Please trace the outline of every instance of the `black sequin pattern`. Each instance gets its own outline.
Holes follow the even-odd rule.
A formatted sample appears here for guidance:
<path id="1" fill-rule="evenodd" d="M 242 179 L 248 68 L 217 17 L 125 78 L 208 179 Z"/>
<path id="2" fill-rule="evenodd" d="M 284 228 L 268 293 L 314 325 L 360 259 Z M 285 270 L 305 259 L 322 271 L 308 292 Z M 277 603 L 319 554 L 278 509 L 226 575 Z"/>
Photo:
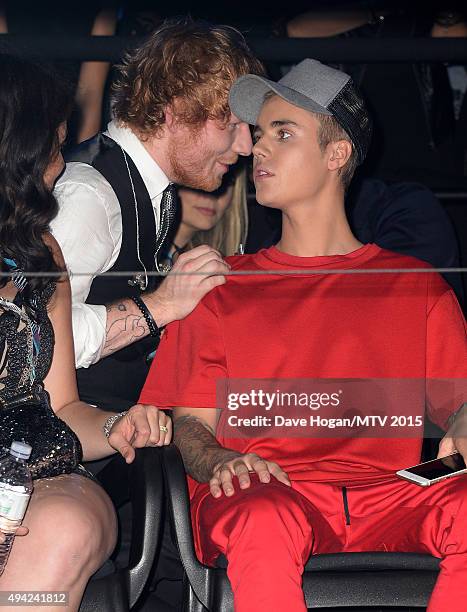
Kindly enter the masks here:
<path id="1" fill-rule="evenodd" d="M 35 380 L 31 383 L 31 364 L 28 358 L 29 353 L 27 324 L 21 320 L 19 315 L 0 303 L 0 446 L 2 451 L 7 449 L 13 440 L 23 440 L 31 445 L 33 450 L 29 463 L 33 478 L 39 478 L 53 476 L 74 471 L 81 472 L 78 464 L 82 457 L 82 449 L 78 438 L 65 422 L 57 417 L 50 406 L 48 394 L 44 391 L 42 383 L 50 368 L 54 346 L 54 337 L 53 328 L 47 313 L 47 305 L 55 289 L 55 284 L 50 283 L 42 294 L 35 297 L 36 308 L 34 318 L 36 323 L 40 325 L 40 352 L 35 364 Z M 13 302 L 24 310 L 19 293 Z"/>

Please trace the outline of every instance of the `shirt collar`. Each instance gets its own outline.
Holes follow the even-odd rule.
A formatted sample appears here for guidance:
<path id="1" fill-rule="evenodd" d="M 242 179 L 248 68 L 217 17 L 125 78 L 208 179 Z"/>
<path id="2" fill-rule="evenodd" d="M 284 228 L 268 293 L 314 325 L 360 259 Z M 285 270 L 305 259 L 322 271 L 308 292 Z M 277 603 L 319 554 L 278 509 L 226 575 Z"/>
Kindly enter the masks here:
<path id="1" fill-rule="evenodd" d="M 144 147 L 142 143 L 130 128 L 117 124 L 116 121 L 111 121 L 108 125 L 105 133 L 122 147 L 131 158 L 140 174 L 147 189 L 151 200 L 160 196 L 170 182 L 166 175 Z"/>

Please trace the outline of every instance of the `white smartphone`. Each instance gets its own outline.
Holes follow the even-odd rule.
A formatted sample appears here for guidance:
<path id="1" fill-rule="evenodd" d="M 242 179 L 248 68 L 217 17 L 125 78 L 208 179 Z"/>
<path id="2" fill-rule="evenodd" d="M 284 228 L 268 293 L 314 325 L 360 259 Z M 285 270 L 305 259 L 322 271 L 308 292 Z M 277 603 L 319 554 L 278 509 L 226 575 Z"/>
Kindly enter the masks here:
<path id="1" fill-rule="evenodd" d="M 444 479 L 462 474 L 467 473 L 467 467 L 461 454 L 457 452 L 445 457 L 422 463 L 415 466 L 398 471 L 396 475 L 400 477 L 422 486 L 429 486 Z"/>

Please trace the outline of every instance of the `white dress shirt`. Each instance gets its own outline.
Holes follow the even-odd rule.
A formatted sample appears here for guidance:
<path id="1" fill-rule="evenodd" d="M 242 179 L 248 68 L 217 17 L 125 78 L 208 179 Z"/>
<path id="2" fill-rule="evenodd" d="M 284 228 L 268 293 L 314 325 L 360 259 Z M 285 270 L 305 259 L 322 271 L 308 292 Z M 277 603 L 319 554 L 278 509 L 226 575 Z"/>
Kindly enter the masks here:
<path id="1" fill-rule="evenodd" d="M 51 226 L 52 233 L 60 245 L 68 268 L 72 274 L 71 283 L 73 305 L 72 310 L 76 368 L 87 367 L 99 361 L 105 342 L 106 318 L 106 306 L 86 304 L 92 282 L 98 274 L 108 271 L 116 262 L 122 244 L 122 222 L 120 205 L 114 191 L 106 179 L 95 168 L 80 162 L 69 162 L 54 191 L 59 204 L 59 211 Z M 169 180 L 132 131 L 113 122 L 108 125 L 106 134 L 119 144 L 131 158 L 139 172 L 147 189 L 153 206 L 156 224 L 158 228 L 160 205 L 163 191 L 169 184 Z"/>

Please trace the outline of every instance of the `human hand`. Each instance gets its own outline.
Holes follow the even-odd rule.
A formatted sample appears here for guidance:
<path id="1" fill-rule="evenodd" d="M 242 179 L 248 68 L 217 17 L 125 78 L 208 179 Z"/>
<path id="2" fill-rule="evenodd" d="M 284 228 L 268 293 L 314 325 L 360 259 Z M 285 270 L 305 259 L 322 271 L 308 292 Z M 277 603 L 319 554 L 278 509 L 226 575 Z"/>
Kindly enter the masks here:
<path id="1" fill-rule="evenodd" d="M 230 267 L 222 258 L 219 252 L 206 245 L 201 245 L 179 256 L 171 271 L 155 292 L 143 295 L 144 301 L 159 327 L 163 327 L 171 321 L 182 319 L 192 312 L 201 299 L 213 288 L 225 284 L 226 280 L 224 275 L 229 272 Z"/>
<path id="2" fill-rule="evenodd" d="M 109 444 L 122 455 L 127 463 L 131 463 L 134 459 L 135 455 L 135 448 L 141 448 L 147 446 L 161 446 L 170 444 L 172 433 L 172 423 L 170 418 L 162 411 L 151 405 L 136 404 L 121 418 L 117 420 L 111 428 L 108 440 Z"/>
<path id="3" fill-rule="evenodd" d="M 237 476 L 240 488 L 245 489 L 251 485 L 250 472 L 256 473 L 262 483 L 269 483 L 272 475 L 280 482 L 289 486 L 291 485 L 288 475 L 283 471 L 279 465 L 273 462 L 264 460 L 254 453 L 247 454 L 238 456 L 216 465 L 209 483 L 211 494 L 216 498 L 220 497 L 223 491 L 226 496 L 232 496 L 235 492 L 233 484 L 233 476 Z"/>
<path id="4" fill-rule="evenodd" d="M 29 533 L 29 529 L 25 526 L 21 526 L 16 530 L 15 535 L 18 536 L 24 536 L 28 534 Z M 0 545 L 4 542 L 6 534 L 1 531 L 0 532 Z"/>
<path id="5" fill-rule="evenodd" d="M 463 457 L 467 465 L 467 404 L 464 404 L 439 444 L 439 449 L 437 457 L 441 458 L 456 452 L 459 452 Z"/>

